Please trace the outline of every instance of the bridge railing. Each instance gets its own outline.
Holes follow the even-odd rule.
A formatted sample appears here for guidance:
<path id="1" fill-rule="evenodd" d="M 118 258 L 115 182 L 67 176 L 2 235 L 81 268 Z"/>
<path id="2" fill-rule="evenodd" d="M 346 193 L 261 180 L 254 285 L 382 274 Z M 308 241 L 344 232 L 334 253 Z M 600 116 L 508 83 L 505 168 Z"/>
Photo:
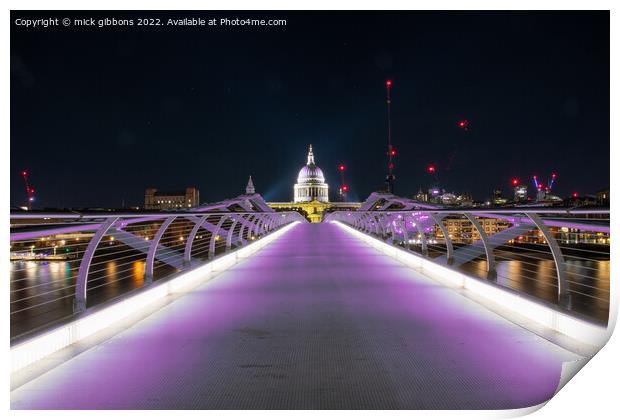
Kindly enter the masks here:
<path id="1" fill-rule="evenodd" d="M 28 212 L 11 214 L 11 282 L 10 299 L 11 337 L 22 335 L 32 330 L 80 312 L 126 293 L 195 267 L 254 241 L 275 230 L 294 221 L 304 221 L 297 212 L 179 212 L 147 214 L 87 214 L 61 213 L 57 214 Z"/>
<path id="2" fill-rule="evenodd" d="M 407 250 L 419 256 L 463 273 L 533 297 L 602 324 L 608 323 L 610 292 L 610 229 L 608 209 L 516 209 L 432 209 L 401 211 L 342 211 L 329 214 L 325 221 L 340 221 L 360 231 Z"/>

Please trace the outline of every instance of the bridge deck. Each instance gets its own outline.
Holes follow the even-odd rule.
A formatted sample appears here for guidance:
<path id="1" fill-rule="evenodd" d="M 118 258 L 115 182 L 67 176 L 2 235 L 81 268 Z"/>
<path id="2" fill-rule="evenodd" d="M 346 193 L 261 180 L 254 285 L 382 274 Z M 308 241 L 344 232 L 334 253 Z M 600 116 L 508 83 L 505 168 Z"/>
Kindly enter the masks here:
<path id="1" fill-rule="evenodd" d="M 253 256 L 129 328 L 11 392 L 11 408 L 138 408 L 142 409 L 207 408 L 370 408 L 472 409 L 491 408 L 517 408 L 540 403 L 553 395 L 559 380 L 562 361 L 573 360 L 574 355 L 517 326 L 451 290 L 438 285 L 375 250 L 333 224 L 300 224 Z"/>

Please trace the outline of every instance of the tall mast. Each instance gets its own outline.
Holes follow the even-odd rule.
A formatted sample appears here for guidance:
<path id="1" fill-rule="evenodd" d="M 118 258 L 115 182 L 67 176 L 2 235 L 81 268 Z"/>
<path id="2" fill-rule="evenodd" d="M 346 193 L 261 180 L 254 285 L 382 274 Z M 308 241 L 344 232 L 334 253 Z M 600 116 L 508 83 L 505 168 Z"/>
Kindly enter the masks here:
<path id="1" fill-rule="evenodd" d="M 34 200 L 34 190 L 30 184 L 29 181 L 28 176 L 28 172 L 25 170 L 22 171 L 22 176 L 24 180 L 27 196 L 27 209 L 30 210 L 32 209 L 32 203 Z"/>
<path id="2" fill-rule="evenodd" d="M 386 183 L 388 192 L 393 194 L 393 190 L 395 177 L 393 173 L 394 165 L 393 161 L 392 161 L 396 154 L 396 151 L 392 144 L 391 121 L 391 95 L 392 81 L 387 79 L 386 84 L 387 114 L 387 127 L 388 131 L 387 136 L 387 155 L 388 155 Z"/>

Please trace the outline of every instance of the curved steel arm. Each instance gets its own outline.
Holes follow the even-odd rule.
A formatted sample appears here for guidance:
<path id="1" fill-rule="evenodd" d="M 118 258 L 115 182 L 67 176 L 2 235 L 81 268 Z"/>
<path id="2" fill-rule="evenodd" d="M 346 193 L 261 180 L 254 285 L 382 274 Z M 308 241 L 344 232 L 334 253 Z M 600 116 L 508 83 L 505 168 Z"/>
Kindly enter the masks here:
<path id="1" fill-rule="evenodd" d="M 184 264 L 189 264 L 191 261 L 191 251 L 194 239 L 198 231 L 202 225 L 207 221 L 208 215 L 205 215 L 195 222 L 194 226 L 188 237 L 184 252 Z"/>
<path id="2" fill-rule="evenodd" d="M 416 229 L 417 230 L 420 237 L 422 254 L 426 256 L 428 255 L 428 247 L 426 235 L 425 236 L 424 230 L 419 222 L 419 220 L 414 220 L 415 225 Z"/>
<path id="3" fill-rule="evenodd" d="M 246 243 L 246 237 L 248 236 L 248 232 L 251 232 L 251 229 L 255 227 L 256 221 L 256 215 L 250 215 L 248 219 L 247 218 L 247 223 L 243 226 L 242 227 L 239 236 L 238 243 L 242 244 Z"/>
<path id="4" fill-rule="evenodd" d="M 391 238 L 391 243 L 393 244 L 397 244 L 398 242 L 398 233 L 395 227 L 398 219 L 396 215 L 393 215 L 389 223 L 390 230 L 392 235 Z"/>
<path id="5" fill-rule="evenodd" d="M 217 239 L 219 235 L 219 232 L 224 222 L 228 219 L 229 215 L 222 215 L 216 226 L 215 230 L 212 234 L 209 247 L 208 259 L 212 259 L 215 255 L 215 247 Z"/>
<path id="6" fill-rule="evenodd" d="M 364 231 L 365 227 L 364 219 L 365 219 L 366 214 L 362 214 L 358 216 L 357 221 L 357 226 L 360 230 Z"/>
<path id="7" fill-rule="evenodd" d="M 266 215 L 266 221 L 265 219 L 262 224 L 261 226 L 260 224 L 259 235 L 263 235 L 274 229 L 275 229 L 276 224 L 276 220 L 274 215 Z"/>
<path id="8" fill-rule="evenodd" d="M 239 215 L 238 215 L 233 219 L 234 221 L 231 227 L 229 228 L 226 241 L 226 249 L 227 251 L 231 249 L 233 233 L 236 226 L 239 222 L 238 221 L 238 217 L 243 217 Z"/>
<path id="9" fill-rule="evenodd" d="M 380 214 L 379 217 L 379 224 L 381 231 L 381 238 L 382 240 L 386 240 L 388 232 L 387 231 L 387 227 L 385 219 L 388 217 L 384 214 Z"/>
<path id="10" fill-rule="evenodd" d="M 152 283 L 153 277 L 154 264 L 155 256 L 159 243 L 165 232 L 171 223 L 175 220 L 177 216 L 171 216 L 166 219 L 162 224 L 158 230 L 150 245 L 147 256 L 145 266 L 145 283 Z"/>
<path id="11" fill-rule="evenodd" d="M 428 213 L 433 220 L 439 227 L 444 235 L 447 252 L 447 264 L 451 264 L 453 260 L 453 256 L 454 252 L 452 241 L 449 235 L 449 231 L 443 223 L 444 215 L 439 215 L 435 213 Z"/>
<path id="12" fill-rule="evenodd" d="M 360 214 L 354 214 L 353 217 L 353 221 L 352 225 L 357 229 L 359 229 L 359 223 L 361 216 Z"/>
<path id="13" fill-rule="evenodd" d="M 409 246 L 408 245 L 409 236 L 406 228 L 406 222 L 403 218 L 399 218 L 398 221 L 398 223 L 402 232 L 402 235 L 405 246 Z"/>
<path id="14" fill-rule="evenodd" d="M 86 249 L 79 267 L 76 284 L 74 303 L 74 313 L 83 312 L 86 308 L 86 301 L 88 274 L 91 262 L 97 247 L 103 237 L 110 228 L 116 223 L 119 218 L 117 217 L 112 217 L 99 227 L 99 228 L 89 243 Z"/>
<path id="15" fill-rule="evenodd" d="M 378 224 L 377 218 L 375 215 L 371 214 L 369 217 L 369 233 L 376 235 L 374 236 L 379 236 L 379 232 L 380 232 Z"/>
<path id="16" fill-rule="evenodd" d="M 549 247 L 553 257 L 556 268 L 558 285 L 558 301 L 562 306 L 569 307 L 571 306 L 566 269 L 566 264 L 561 250 L 557 241 L 543 221 L 537 214 L 531 213 L 526 214 L 530 219 L 542 233 Z"/>
<path id="17" fill-rule="evenodd" d="M 362 231 L 365 233 L 370 233 L 369 223 L 370 215 L 366 214 L 363 214 L 360 219 L 360 222 L 362 227 Z"/>
<path id="18" fill-rule="evenodd" d="M 489 241 L 488 237 L 486 233 L 475 216 L 474 216 L 469 213 L 463 213 L 471 223 L 478 232 L 484 247 L 487 261 L 487 279 L 496 279 L 496 265 L 493 250 Z"/>
<path id="19" fill-rule="evenodd" d="M 258 216 L 256 223 L 252 231 L 251 236 L 257 237 L 262 230 L 264 229 L 265 219 L 266 215 L 262 214 Z"/>
<path id="20" fill-rule="evenodd" d="M 384 239 L 387 235 L 384 224 L 384 215 L 380 215 L 376 216 L 377 229 L 379 233 L 378 234 L 382 240 L 383 239 Z"/>
<path id="21" fill-rule="evenodd" d="M 278 225 L 277 216 L 273 215 L 268 215 L 268 223 L 266 223 L 263 227 L 262 234 L 265 234 L 275 229 Z"/>

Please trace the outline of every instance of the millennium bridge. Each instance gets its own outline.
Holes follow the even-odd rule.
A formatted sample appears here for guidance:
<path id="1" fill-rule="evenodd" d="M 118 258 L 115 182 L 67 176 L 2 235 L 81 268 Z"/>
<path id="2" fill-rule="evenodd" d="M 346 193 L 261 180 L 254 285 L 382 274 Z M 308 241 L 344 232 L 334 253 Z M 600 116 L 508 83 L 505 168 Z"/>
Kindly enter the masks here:
<path id="1" fill-rule="evenodd" d="M 322 223 L 308 223 L 299 213 L 271 210 L 259 194 L 250 194 L 188 211 L 72 213 L 17 212 L 11 213 L 11 405 L 12 409 L 517 409 L 544 404 L 609 338 L 610 285 L 609 266 L 609 209 L 523 208 L 444 208 L 387 194 L 373 193 L 358 210 L 329 212 Z"/>

